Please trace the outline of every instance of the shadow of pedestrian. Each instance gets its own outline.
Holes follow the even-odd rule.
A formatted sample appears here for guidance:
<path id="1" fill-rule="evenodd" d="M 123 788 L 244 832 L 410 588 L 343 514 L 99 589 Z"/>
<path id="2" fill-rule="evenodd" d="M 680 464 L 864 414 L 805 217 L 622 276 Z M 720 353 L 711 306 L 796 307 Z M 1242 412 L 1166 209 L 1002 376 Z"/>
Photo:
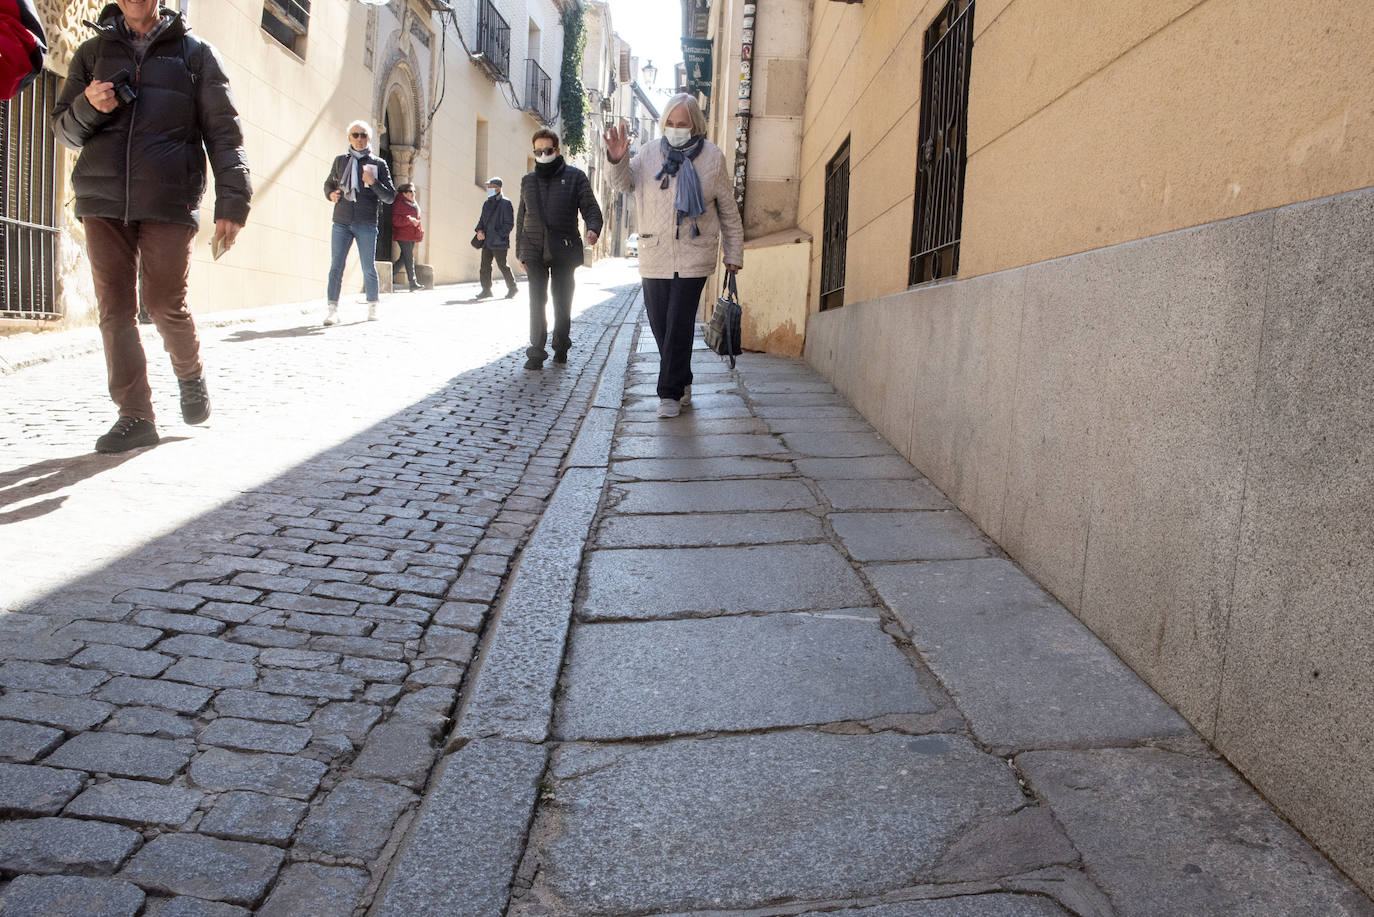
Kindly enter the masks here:
<path id="1" fill-rule="evenodd" d="M 11 506 L 54 493 L 105 471 L 115 468 L 136 455 L 139 450 L 117 454 L 86 453 L 66 458 L 45 460 L 15 470 L 0 472 L 0 506 Z M 33 519 L 58 509 L 67 498 L 63 495 L 13 510 L 0 513 L 0 525 Z"/>
<path id="2" fill-rule="evenodd" d="M 284 339 L 314 336 L 324 333 L 324 328 L 317 324 L 292 328 L 267 331 L 245 330 L 236 331 L 226 337 L 225 341 L 232 343 L 243 343 L 266 339 Z"/>

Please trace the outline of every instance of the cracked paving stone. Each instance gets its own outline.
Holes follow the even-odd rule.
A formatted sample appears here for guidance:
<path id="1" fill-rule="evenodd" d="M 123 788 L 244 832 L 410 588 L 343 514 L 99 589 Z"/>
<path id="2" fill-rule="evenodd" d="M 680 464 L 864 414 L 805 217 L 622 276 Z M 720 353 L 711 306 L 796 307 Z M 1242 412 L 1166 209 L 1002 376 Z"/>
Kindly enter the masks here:
<path id="1" fill-rule="evenodd" d="M 196 828 L 201 833 L 237 840 L 270 843 L 282 843 L 291 839 L 297 825 L 304 816 L 308 806 L 306 802 L 249 792 L 238 791 L 223 794 Z"/>
<path id="2" fill-rule="evenodd" d="M 189 738 L 193 736 L 196 728 L 193 720 L 166 711 L 145 707 L 120 708 L 103 727 L 105 731 L 155 736 L 161 738 Z"/>
<path id="3" fill-rule="evenodd" d="M 339 856 L 356 857 L 367 862 L 375 859 L 389 840 L 395 820 L 419 798 L 415 793 L 393 784 L 376 781 L 349 779 L 332 789 L 324 801 L 316 804 L 300 830 L 296 843 L 303 850 Z"/>
<path id="4" fill-rule="evenodd" d="M 143 842 L 142 836 L 129 828 L 98 822 L 60 818 L 39 818 L 0 823 L 0 871 L 10 874 L 63 874 L 97 876 L 112 874 Z"/>
<path id="5" fill-rule="evenodd" d="M 163 678 L 172 681 L 180 681 L 211 688 L 242 687 L 253 683 L 257 677 L 256 667 L 250 664 L 197 657 L 184 657 L 163 674 Z"/>
<path id="6" fill-rule="evenodd" d="M 340 654 L 308 650 L 276 648 L 262 650 L 259 659 L 260 664 L 266 666 L 305 669 L 317 669 L 339 663 Z"/>
<path id="7" fill-rule="evenodd" d="M 57 630 L 55 637 L 80 640 L 86 643 L 103 644 L 112 644 L 140 650 L 149 647 L 163 636 L 161 631 L 155 628 L 109 622 L 77 621 Z"/>
<path id="8" fill-rule="evenodd" d="M 383 713 L 382 709 L 372 704 L 349 702 L 331 702 L 320 708 L 310 717 L 309 725 L 321 733 L 337 732 L 345 734 L 355 741 L 361 742 L 368 732 L 380 719 Z"/>
<path id="9" fill-rule="evenodd" d="M 157 647 L 157 651 L 180 656 L 188 656 L 244 663 L 253 661 L 258 656 L 258 650 L 254 647 L 232 642 L 214 637 L 184 634 L 164 639 Z"/>
<path id="10" fill-rule="evenodd" d="M 61 695 L 87 695 L 110 679 L 110 674 L 96 670 L 86 670 L 34 662 L 12 661 L 0 665 L 0 684 L 13 691 L 35 691 Z"/>
<path id="11" fill-rule="evenodd" d="M 542 864 L 530 895 L 564 903 L 570 912 L 619 912 L 760 907 L 773 901 L 862 897 L 918 884 L 933 870 L 947 846 L 970 828 L 1019 810 L 1026 802 L 1007 763 L 955 735 L 844 735 L 797 731 L 759 735 L 677 740 L 649 746 L 562 746 L 549 769 L 557 806 L 537 816 L 529 855 Z"/>
<path id="12" fill-rule="evenodd" d="M 293 754 L 306 748 L 313 733 L 310 729 L 283 724 L 267 723 L 221 716 L 200 732 L 200 743 L 248 751 L 275 752 L 285 754 Z"/>
<path id="13" fill-rule="evenodd" d="M 358 677 L 368 681 L 385 682 L 402 682 L 410 673 L 410 666 L 403 662 L 395 662 L 368 658 L 346 657 L 340 665 L 340 673 Z"/>
<path id="14" fill-rule="evenodd" d="M 154 677 L 162 672 L 176 660 L 160 653 L 107 645 L 89 646 L 74 657 L 72 663 L 78 667 L 102 669 L 113 674 L 143 677 Z"/>
<path id="15" fill-rule="evenodd" d="M 423 657 L 444 659 L 462 664 L 468 664 L 478 641 L 476 635 L 466 630 L 433 625 L 426 631 L 421 644 L 421 653 Z"/>
<path id="16" fill-rule="evenodd" d="M 132 825 L 158 825 L 179 826 L 187 821 L 205 795 L 198 791 L 185 788 L 131 780 L 112 780 L 105 783 L 92 786 L 69 804 L 65 814 L 117 822 Z"/>
<path id="17" fill-rule="evenodd" d="M 274 669 L 264 672 L 258 687 L 262 691 L 293 696 L 327 698 L 341 700 L 350 700 L 363 691 L 366 684 L 360 679 L 345 675 L 299 670 Z"/>
<path id="18" fill-rule="evenodd" d="M 200 615 L 180 614 L 151 609 L 145 609 L 137 614 L 134 619 L 136 623 L 172 632 L 205 636 L 214 636 L 224 631 L 227 626 L 225 622 L 208 618 Z"/>
<path id="19" fill-rule="evenodd" d="M 40 723 L 73 732 L 79 732 L 92 728 L 107 719 L 116 708 L 112 705 L 97 701 L 33 692 L 13 691 L 0 697 L 0 717 Z"/>
<path id="20" fill-rule="evenodd" d="M 252 917 L 251 911 L 236 906 L 187 896 L 177 896 L 150 904 L 146 917 Z"/>
<path id="21" fill-rule="evenodd" d="M 213 691 L 203 687 L 155 679 L 137 679 L 129 677 L 117 677 L 102 688 L 99 694 L 100 699 L 117 704 L 159 707 L 182 713 L 193 714 L 201 710 L 213 695 Z"/>
<path id="22" fill-rule="evenodd" d="M 19 815 L 34 816 L 55 815 L 84 787 L 87 777 L 78 772 L 48 768 L 43 766 L 0 763 L 0 815 L 7 816 Z"/>
<path id="23" fill-rule="evenodd" d="M 312 759 L 268 753 L 247 753 L 230 751 L 225 749 L 210 749 L 193 760 L 190 769 L 190 777 L 193 783 L 210 791 L 246 790 L 307 800 L 314 794 L 327 768 L 325 764 Z"/>
<path id="24" fill-rule="evenodd" d="M 1071 917 L 1067 911 L 1049 899 L 1037 896 L 999 893 L 961 895 L 956 897 L 904 902 L 872 907 L 820 912 L 816 911 L 806 912 L 798 917 Z"/>
<path id="25" fill-rule="evenodd" d="M 63 731 L 40 725 L 0 719 L 0 758 L 8 759 L 19 763 L 27 763 L 47 753 L 61 742 L 64 736 Z"/>
<path id="26" fill-rule="evenodd" d="M 480 629 L 486 616 L 487 608 L 486 604 L 467 602 L 444 602 L 434 614 L 434 624 L 456 627 L 471 631 L 476 631 Z"/>
<path id="27" fill-rule="evenodd" d="M 172 834 L 158 836 L 140 850 L 118 875 L 147 889 L 167 894 L 183 894 L 206 899 L 251 906 L 261 898 L 276 875 L 286 852 L 271 846 L 210 838 L 197 835 Z"/>
<path id="28" fill-rule="evenodd" d="M 48 765 L 126 777 L 145 778 L 166 783 L 179 773 L 190 759 L 193 749 L 188 743 L 142 736 L 113 733 L 82 733 L 68 741 L 45 760 Z"/>
<path id="29" fill-rule="evenodd" d="M 350 867 L 333 867 L 310 863 L 294 863 L 284 870 L 267 901 L 256 913 L 258 917 L 316 917 L 323 914 L 350 914 L 357 906 L 370 880 L 368 872 Z"/>
<path id="30" fill-rule="evenodd" d="M 404 655 L 403 648 L 398 644 L 383 640 L 366 637 L 338 636 L 317 636 L 311 640 L 310 644 L 315 650 L 329 651 L 354 656 L 363 656 L 393 661 L 400 661 Z"/>
<path id="31" fill-rule="evenodd" d="M 242 690 L 232 689 L 221 692 L 214 700 L 214 709 L 222 716 L 287 723 L 298 723 L 309 717 L 315 708 L 313 700 Z"/>
<path id="32" fill-rule="evenodd" d="M 19 876 L 0 897 L 0 913 L 9 917 L 134 917 L 144 907 L 145 893 L 133 884 L 117 879 L 98 879 L 70 876 L 53 876 L 49 877 Z"/>
<path id="33" fill-rule="evenodd" d="M 415 788 L 422 787 L 438 752 L 431 744 L 431 731 L 423 726 L 395 723 L 387 723 L 374 728 L 368 736 L 362 751 L 353 765 L 352 773 L 359 777 L 372 777 L 401 783 Z"/>

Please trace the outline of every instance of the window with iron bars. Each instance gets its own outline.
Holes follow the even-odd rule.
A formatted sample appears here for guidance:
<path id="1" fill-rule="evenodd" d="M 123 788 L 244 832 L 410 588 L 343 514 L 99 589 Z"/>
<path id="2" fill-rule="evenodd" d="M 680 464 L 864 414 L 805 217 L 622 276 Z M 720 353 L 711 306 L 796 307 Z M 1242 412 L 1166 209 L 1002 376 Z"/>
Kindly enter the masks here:
<path id="1" fill-rule="evenodd" d="M 970 62 L 973 44 L 974 0 L 950 0 L 925 32 L 921 92 L 921 107 L 909 284 L 917 284 L 956 275 L 958 270 L 967 147 L 967 121 Z"/>
<path id="2" fill-rule="evenodd" d="M 310 10 L 310 0 L 265 0 L 261 24 L 263 29 L 276 40 L 297 55 L 303 58 L 305 53 L 305 43 L 308 31 Z"/>
<path id="3" fill-rule="evenodd" d="M 554 120 L 553 99 L 551 90 L 552 84 L 550 75 L 533 59 L 526 59 L 526 81 L 525 110 L 534 113 L 544 123 L 550 123 Z"/>
<path id="4" fill-rule="evenodd" d="M 827 165 L 825 174 L 822 249 L 821 294 L 820 307 L 822 311 L 843 306 L 847 249 L 847 228 L 849 188 L 850 142 L 848 137 Z"/>
<path id="5" fill-rule="evenodd" d="M 476 48 L 472 56 L 497 80 L 508 80 L 510 71 L 510 30 L 509 25 L 490 0 L 478 0 L 478 22 L 476 38 Z"/>
<path id="6" fill-rule="evenodd" d="M 0 315 L 9 318 L 58 318 L 56 287 L 56 250 L 58 238 L 57 147 L 48 116 L 56 103 L 58 76 L 45 70 L 26 90 L 10 101 L 0 102 L 0 129 L 5 141 L 0 153 L 0 195 L 4 208 L 0 220 Z"/>

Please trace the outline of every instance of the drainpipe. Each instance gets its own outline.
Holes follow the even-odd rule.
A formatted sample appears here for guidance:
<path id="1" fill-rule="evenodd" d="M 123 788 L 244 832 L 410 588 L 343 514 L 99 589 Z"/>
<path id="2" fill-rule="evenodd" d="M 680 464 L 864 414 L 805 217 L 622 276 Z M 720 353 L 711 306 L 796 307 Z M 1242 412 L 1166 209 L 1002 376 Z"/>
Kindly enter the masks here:
<path id="1" fill-rule="evenodd" d="M 757 1 L 744 3 L 744 11 L 741 38 L 741 67 L 739 84 L 737 130 L 734 176 L 734 195 L 736 203 L 743 218 L 746 193 L 747 165 L 751 112 L 752 82 L 752 69 Z"/>

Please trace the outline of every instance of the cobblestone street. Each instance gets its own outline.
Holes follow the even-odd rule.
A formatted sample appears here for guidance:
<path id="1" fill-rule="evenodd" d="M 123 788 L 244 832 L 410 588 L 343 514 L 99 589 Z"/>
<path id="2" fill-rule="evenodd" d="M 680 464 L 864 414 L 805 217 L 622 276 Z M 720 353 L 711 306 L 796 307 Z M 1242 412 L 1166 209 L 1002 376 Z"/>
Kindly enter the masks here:
<path id="1" fill-rule="evenodd" d="M 0 588 L 0 813 L 0 871 L 5 913 L 164 914 L 343 914 L 368 899 L 433 764 L 478 634 L 513 559 L 548 498 L 621 319 L 638 293 L 635 273 L 612 265 L 581 273 L 569 365 L 524 372 L 527 300 L 464 302 L 476 286 L 388 298 L 381 323 L 363 322 L 363 306 L 345 304 L 342 326 L 323 330 L 317 314 L 283 307 L 249 322 L 201 326 L 214 414 L 202 429 L 181 426 L 171 374 L 152 329 L 145 335 L 163 442 L 153 449 L 115 456 L 94 455 L 90 445 L 113 419 L 98 350 L 0 376 L 8 420 L 0 432 L 0 546 L 6 570 Z"/>

